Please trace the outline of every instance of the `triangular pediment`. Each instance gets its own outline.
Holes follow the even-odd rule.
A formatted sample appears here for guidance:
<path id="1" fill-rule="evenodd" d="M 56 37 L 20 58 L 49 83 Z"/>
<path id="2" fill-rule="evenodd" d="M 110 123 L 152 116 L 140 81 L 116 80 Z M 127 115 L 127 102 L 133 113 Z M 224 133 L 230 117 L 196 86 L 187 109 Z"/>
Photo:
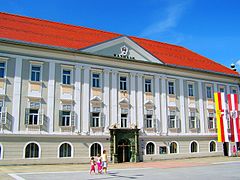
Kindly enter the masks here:
<path id="1" fill-rule="evenodd" d="M 105 42 L 89 47 L 85 48 L 86 49 L 81 49 L 81 51 L 95 54 L 99 55 L 116 57 L 131 60 L 139 60 L 149 62 L 153 62 L 162 64 L 162 62 L 151 54 L 136 43 L 127 37 L 125 36 L 124 36 Z"/>

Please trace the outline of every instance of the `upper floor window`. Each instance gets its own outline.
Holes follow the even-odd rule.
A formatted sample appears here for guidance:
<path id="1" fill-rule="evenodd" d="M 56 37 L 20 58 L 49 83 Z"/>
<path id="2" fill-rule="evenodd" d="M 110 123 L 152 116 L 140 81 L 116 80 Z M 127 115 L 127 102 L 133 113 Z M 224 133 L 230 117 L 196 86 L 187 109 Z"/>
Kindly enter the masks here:
<path id="1" fill-rule="evenodd" d="M 193 84 L 188 84 L 188 96 L 194 96 L 194 89 Z"/>
<path id="2" fill-rule="evenodd" d="M 168 94 L 170 94 L 174 95 L 175 93 L 175 87 L 174 82 L 170 81 L 169 83 L 168 81 Z"/>
<path id="3" fill-rule="evenodd" d="M 41 66 L 33 65 L 31 67 L 31 81 L 34 81 L 39 82 L 40 80 L 41 70 Z"/>
<path id="4" fill-rule="evenodd" d="M 207 97 L 208 99 L 212 99 L 213 95 L 212 94 L 212 87 L 211 86 L 207 86 L 206 89 Z"/>
<path id="5" fill-rule="evenodd" d="M 41 106 L 40 102 L 30 102 L 30 108 L 26 108 L 25 111 L 25 124 L 28 125 L 42 125 L 43 123 L 44 113 L 43 115 L 43 110 L 40 108 Z"/>
<path id="6" fill-rule="evenodd" d="M 63 104 L 62 106 L 62 110 L 60 110 L 59 115 L 60 116 L 59 119 L 60 117 L 59 122 L 59 126 L 74 126 L 74 114 L 72 110 L 72 105 L 70 104 Z"/>
<path id="7" fill-rule="evenodd" d="M 145 116 L 145 127 L 148 128 L 153 128 L 153 111 L 151 110 L 147 110 L 147 112 Z"/>
<path id="8" fill-rule="evenodd" d="M 224 93 L 225 91 L 224 87 L 220 87 L 219 90 L 221 93 Z"/>
<path id="9" fill-rule="evenodd" d="M 170 112 L 169 110 L 168 122 L 169 120 L 169 128 L 178 128 L 178 124 L 176 116 L 176 111 L 175 110 L 171 110 Z"/>
<path id="10" fill-rule="evenodd" d="M 208 115 L 208 128 L 211 129 L 215 129 L 215 122 L 214 113 L 213 112 L 209 112 Z"/>
<path id="11" fill-rule="evenodd" d="M 145 79 L 145 92 L 152 92 L 151 85 L 152 80 L 150 79 Z"/>
<path id="12" fill-rule="evenodd" d="M 5 64 L 6 63 L 2 62 L 0 64 L 0 78 L 4 78 L 5 76 Z"/>
<path id="13" fill-rule="evenodd" d="M 231 88 L 231 93 L 233 94 L 237 94 L 237 89 L 235 88 Z"/>
<path id="14" fill-rule="evenodd" d="M 98 73 L 93 73 L 92 76 L 92 87 L 94 87 L 99 88 L 100 86 L 100 74 Z"/>
<path id="15" fill-rule="evenodd" d="M 190 129 L 195 128 L 197 128 L 196 114 L 195 111 L 190 111 L 189 114 L 189 123 Z"/>
<path id="16" fill-rule="evenodd" d="M 120 90 L 127 90 L 127 77 L 120 77 Z"/>
<path id="17" fill-rule="evenodd" d="M 71 83 L 71 70 L 69 70 L 63 69 L 62 76 L 62 84 L 65 84 L 70 85 Z"/>

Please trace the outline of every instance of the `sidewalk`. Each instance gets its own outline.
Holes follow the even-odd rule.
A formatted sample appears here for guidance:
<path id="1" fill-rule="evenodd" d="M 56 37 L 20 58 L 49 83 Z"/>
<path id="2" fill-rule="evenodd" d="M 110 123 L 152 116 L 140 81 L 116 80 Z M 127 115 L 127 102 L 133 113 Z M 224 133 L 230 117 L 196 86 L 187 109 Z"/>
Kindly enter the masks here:
<path id="1" fill-rule="evenodd" d="M 155 161 L 149 162 L 129 163 L 125 163 L 113 164 L 109 163 L 109 167 L 108 170 L 111 171 L 111 169 L 118 169 L 139 168 L 162 168 L 160 169 L 167 168 L 173 168 L 198 166 L 202 166 L 215 163 L 229 162 L 236 161 L 240 162 L 240 157 L 208 157 L 206 158 L 192 158 L 188 159 L 170 160 Z M 13 179 L 6 174 L 13 173 L 18 173 L 39 172 L 64 172 L 71 171 L 69 172 L 84 171 L 88 171 L 89 169 L 89 164 L 59 164 L 55 165 L 41 165 L 9 166 L 0 166 L 0 179 Z"/>

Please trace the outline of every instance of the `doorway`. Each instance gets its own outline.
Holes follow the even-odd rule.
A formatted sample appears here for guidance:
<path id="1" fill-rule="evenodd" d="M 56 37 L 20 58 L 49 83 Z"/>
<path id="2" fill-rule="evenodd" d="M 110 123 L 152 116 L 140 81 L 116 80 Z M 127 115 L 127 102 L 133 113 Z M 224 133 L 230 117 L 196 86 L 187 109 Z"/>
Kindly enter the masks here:
<path id="1" fill-rule="evenodd" d="M 130 162 L 131 157 L 130 148 L 130 144 L 129 140 L 125 139 L 121 139 L 118 143 L 118 161 L 119 163 L 126 162 Z"/>

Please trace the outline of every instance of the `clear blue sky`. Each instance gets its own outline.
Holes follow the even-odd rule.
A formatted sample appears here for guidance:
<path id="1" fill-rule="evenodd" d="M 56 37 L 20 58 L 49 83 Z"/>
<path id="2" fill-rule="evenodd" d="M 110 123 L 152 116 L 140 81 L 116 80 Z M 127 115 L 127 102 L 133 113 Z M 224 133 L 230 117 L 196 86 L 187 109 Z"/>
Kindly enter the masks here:
<path id="1" fill-rule="evenodd" d="M 235 62 L 240 59 L 240 0 L 118 0 L 120 1 L 112 0 L 0 0 L 0 11 L 27 16 L 50 20 L 53 21 L 82 26 L 128 35 L 132 35 L 183 46 L 224 65 L 229 67 L 231 63 Z"/>

